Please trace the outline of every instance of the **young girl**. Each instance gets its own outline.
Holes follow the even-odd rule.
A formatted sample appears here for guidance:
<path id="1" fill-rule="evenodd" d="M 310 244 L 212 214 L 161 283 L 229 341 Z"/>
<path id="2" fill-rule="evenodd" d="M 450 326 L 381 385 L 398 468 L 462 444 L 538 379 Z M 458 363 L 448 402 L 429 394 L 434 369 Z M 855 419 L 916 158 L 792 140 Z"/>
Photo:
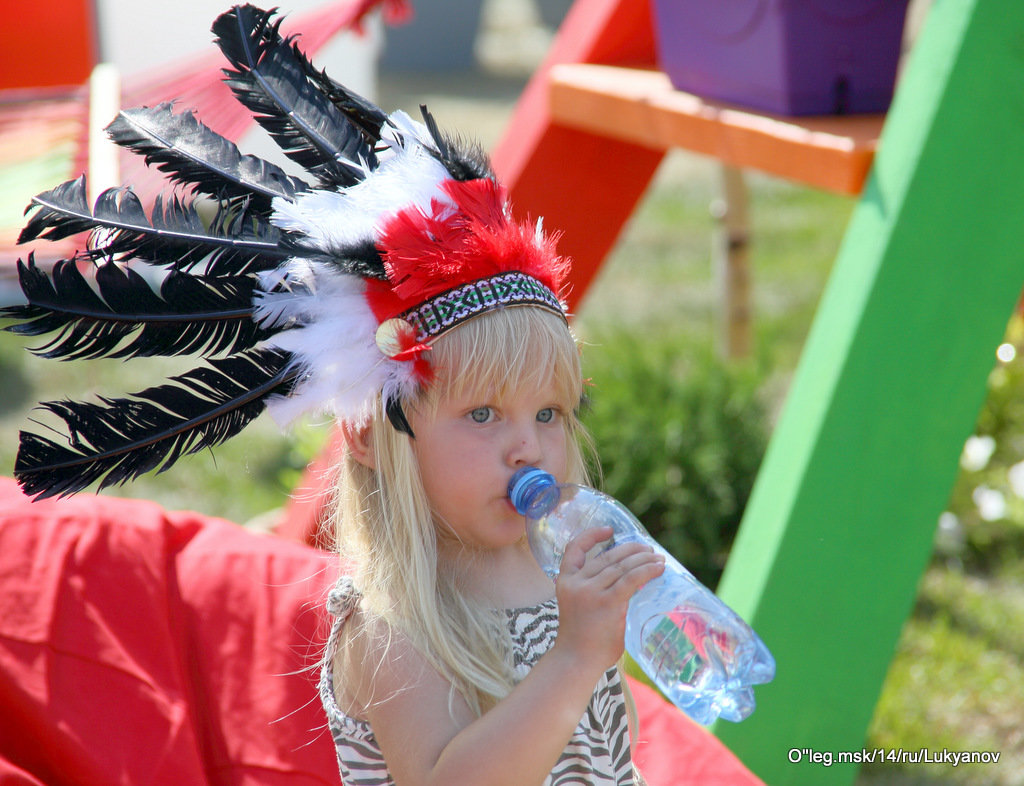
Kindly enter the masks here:
<path id="1" fill-rule="evenodd" d="M 583 388 L 577 348 L 564 321 L 542 309 L 523 307 L 489 312 L 436 340 L 429 355 L 438 372 L 433 384 L 407 406 L 414 438 L 400 433 L 381 417 L 361 429 L 346 428 L 349 453 L 345 456 L 337 534 L 341 552 L 355 567 L 333 601 L 336 618 L 321 687 L 345 784 L 634 784 L 623 683 L 614 665 L 623 652 L 625 609 L 630 595 L 664 568 L 660 558 L 634 543 L 586 560 L 585 554 L 611 531 L 592 530 L 569 544 L 556 588 L 541 571 L 526 545 L 523 520 L 504 495 L 511 475 L 522 465 L 539 465 L 561 480 L 584 481 L 576 411 Z"/>
<path id="2" fill-rule="evenodd" d="M 266 11 L 241 5 L 218 17 L 212 28 L 230 64 L 225 81 L 309 178 L 302 180 L 249 155 L 170 104 L 126 111 L 108 129 L 114 141 L 144 156 L 182 187 L 147 214 L 131 189 L 110 189 L 88 210 L 83 178 L 39 195 L 21 240 L 62 238 L 93 229 L 80 259 L 63 260 L 47 275 L 30 258 L 18 268 L 28 305 L 10 310 L 24 335 L 57 334 L 45 349 L 49 358 L 201 354 L 210 364 L 128 398 L 43 405 L 64 422 L 67 444 L 23 431 L 15 473 L 27 493 L 46 496 L 119 483 L 233 436 L 266 407 L 284 423 L 307 412 L 326 412 L 341 424 L 348 447 L 340 480 L 338 547 L 350 571 L 332 598 L 336 618 L 320 687 L 347 784 L 634 784 L 624 683 L 614 665 L 623 652 L 626 603 L 636 590 L 663 570 L 662 560 L 641 544 L 627 544 L 588 557 L 612 531 L 598 528 L 579 535 L 567 548 L 556 585 L 538 568 L 525 542 L 525 522 L 505 497 L 510 477 L 520 466 L 537 465 L 561 480 L 585 481 L 577 412 L 583 390 L 579 354 L 560 298 L 567 267 L 540 226 L 516 220 L 483 154 L 444 135 L 424 108 L 422 124 L 399 112 L 389 115 L 314 69 Z"/>

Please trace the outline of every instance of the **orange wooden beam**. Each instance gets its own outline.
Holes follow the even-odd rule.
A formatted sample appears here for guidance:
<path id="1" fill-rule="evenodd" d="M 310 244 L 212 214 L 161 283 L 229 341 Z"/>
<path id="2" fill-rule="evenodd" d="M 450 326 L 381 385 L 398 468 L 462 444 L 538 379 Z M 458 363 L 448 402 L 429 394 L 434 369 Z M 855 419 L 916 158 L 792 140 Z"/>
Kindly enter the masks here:
<path id="1" fill-rule="evenodd" d="M 664 72 L 598 65 L 562 64 L 550 70 L 550 111 L 555 123 L 661 151 L 676 147 L 715 157 L 734 167 L 753 168 L 822 189 L 853 195 L 860 193 L 872 163 L 885 115 L 793 117 L 768 114 L 711 101 L 674 89 Z"/>

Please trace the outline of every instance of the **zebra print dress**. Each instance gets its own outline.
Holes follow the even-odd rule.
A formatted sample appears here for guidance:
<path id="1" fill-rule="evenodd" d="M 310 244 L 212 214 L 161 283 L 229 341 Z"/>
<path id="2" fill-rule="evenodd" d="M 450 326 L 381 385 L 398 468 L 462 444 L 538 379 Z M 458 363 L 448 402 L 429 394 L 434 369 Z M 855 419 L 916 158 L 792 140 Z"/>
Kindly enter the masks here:
<path id="1" fill-rule="evenodd" d="M 643 786 L 643 781 L 632 767 L 626 706 L 619 672 L 614 666 L 604 674 L 598 683 L 591 700 L 568 745 L 544 782 L 544 786 Z M 343 578 L 329 595 L 328 608 L 334 619 L 320 678 L 319 691 L 335 746 L 343 785 L 388 786 L 394 784 L 369 723 L 346 715 L 339 708 L 335 699 L 332 664 L 341 628 L 359 601 L 359 596 L 347 578 Z M 512 636 L 514 665 L 518 679 L 522 679 L 554 642 L 558 625 L 557 601 L 551 600 L 536 606 L 506 610 L 508 626 Z"/>

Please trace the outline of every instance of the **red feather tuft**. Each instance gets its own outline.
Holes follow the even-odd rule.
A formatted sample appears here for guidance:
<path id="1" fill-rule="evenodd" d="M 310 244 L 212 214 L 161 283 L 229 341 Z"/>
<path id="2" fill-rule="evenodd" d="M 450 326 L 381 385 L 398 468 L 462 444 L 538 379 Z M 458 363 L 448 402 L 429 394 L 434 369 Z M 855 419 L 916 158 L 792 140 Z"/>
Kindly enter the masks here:
<path id="1" fill-rule="evenodd" d="M 568 262 L 555 253 L 556 237 L 542 237 L 531 224 L 514 220 L 506 208 L 504 189 L 490 178 L 467 181 L 446 181 L 442 186 L 452 203 L 433 200 L 429 216 L 414 207 L 404 210 L 387 220 L 379 244 L 396 303 L 385 306 L 378 291 L 374 309 L 379 318 L 400 313 L 454 287 L 505 272 L 518 271 L 538 279 L 556 294 L 561 291 L 568 269 Z M 391 313 L 381 313 L 378 306 Z"/>

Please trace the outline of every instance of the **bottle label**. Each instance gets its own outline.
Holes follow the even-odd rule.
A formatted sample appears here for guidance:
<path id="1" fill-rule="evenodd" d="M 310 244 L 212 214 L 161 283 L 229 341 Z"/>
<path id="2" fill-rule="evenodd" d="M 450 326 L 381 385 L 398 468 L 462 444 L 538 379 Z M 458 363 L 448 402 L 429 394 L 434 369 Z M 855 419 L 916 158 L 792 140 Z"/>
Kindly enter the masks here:
<path id="1" fill-rule="evenodd" d="M 691 685 L 705 664 L 705 660 L 699 655 L 696 647 L 687 634 L 687 627 L 693 627 L 694 622 L 700 623 L 699 617 L 688 615 L 682 607 L 677 607 L 673 611 L 660 615 L 658 621 L 643 638 L 643 651 L 648 661 L 660 678 L 671 684 L 682 683 Z"/>

